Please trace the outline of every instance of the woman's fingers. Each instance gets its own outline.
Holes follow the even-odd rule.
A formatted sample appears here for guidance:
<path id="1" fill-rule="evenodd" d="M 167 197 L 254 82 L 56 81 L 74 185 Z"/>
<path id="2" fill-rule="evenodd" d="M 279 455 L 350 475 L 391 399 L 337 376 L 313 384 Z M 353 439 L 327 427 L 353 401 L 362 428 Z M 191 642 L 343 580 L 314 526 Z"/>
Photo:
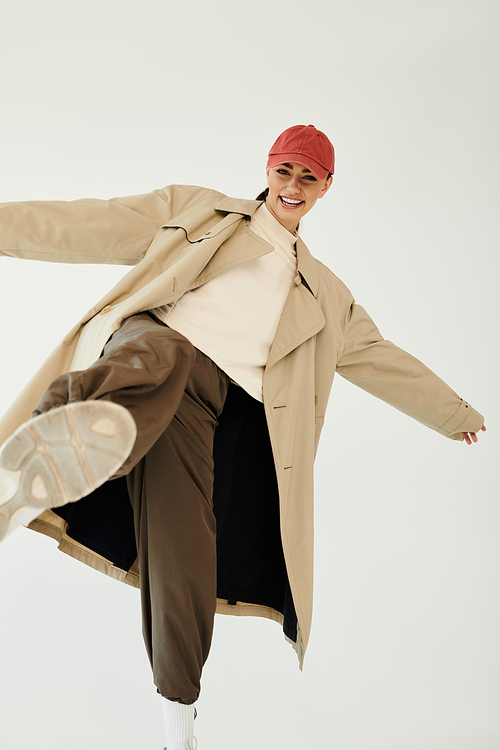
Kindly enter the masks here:
<path id="1" fill-rule="evenodd" d="M 471 433 L 466 432 L 462 432 L 463 437 L 467 445 L 471 445 L 473 443 L 477 443 L 478 441 L 477 434 L 473 432 Z M 486 426 L 483 424 L 482 428 L 481 426 L 481 431 L 486 431 Z"/>

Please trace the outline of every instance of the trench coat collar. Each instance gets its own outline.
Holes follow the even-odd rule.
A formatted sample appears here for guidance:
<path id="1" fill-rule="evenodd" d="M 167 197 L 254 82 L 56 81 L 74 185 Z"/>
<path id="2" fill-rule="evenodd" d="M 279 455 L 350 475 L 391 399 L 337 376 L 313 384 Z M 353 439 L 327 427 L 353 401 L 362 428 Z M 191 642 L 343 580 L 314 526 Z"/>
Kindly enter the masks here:
<path id="1" fill-rule="evenodd" d="M 296 241 L 297 263 L 297 268 L 298 272 L 314 296 L 317 297 L 319 282 L 318 269 L 315 261 L 302 239 L 298 236 Z M 215 209 L 220 211 L 241 214 L 247 217 L 251 218 L 257 209 L 264 201 L 240 199 L 229 197 L 225 197 L 215 205 Z"/>
<path id="2" fill-rule="evenodd" d="M 226 196 L 218 202 L 215 207 L 216 210 L 228 213 L 235 213 L 244 215 L 250 217 L 252 217 L 256 210 L 261 205 L 263 201 L 259 201 L 246 199 L 240 199 Z"/>

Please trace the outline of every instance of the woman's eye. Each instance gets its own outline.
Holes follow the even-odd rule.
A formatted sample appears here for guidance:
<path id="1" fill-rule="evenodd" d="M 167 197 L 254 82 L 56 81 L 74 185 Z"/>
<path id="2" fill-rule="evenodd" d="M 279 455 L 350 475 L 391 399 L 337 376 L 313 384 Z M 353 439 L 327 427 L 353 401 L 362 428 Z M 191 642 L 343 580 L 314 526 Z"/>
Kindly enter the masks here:
<path id="1" fill-rule="evenodd" d="M 280 174 L 287 175 L 290 173 L 287 170 L 283 169 L 277 169 L 276 171 Z"/>

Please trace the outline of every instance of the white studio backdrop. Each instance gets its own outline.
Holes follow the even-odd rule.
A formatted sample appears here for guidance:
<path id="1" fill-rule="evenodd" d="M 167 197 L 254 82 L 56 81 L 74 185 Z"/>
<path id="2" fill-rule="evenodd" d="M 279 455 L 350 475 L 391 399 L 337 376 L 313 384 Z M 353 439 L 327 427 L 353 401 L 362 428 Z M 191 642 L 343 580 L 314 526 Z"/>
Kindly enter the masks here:
<path id="1" fill-rule="evenodd" d="M 252 4 L 115 0 L 65 1 L 1 0 L 0 201 L 114 196 L 145 192 L 175 182 L 205 185 L 239 197 L 254 197 L 263 187 L 267 148 L 285 127 L 311 122 L 330 136 L 337 148 L 337 172 L 333 188 L 304 221 L 302 234 L 311 251 L 346 282 L 386 336 L 421 359 L 486 416 L 488 431 L 473 448 L 444 439 L 343 381 L 336 382 L 316 465 L 316 576 L 313 630 L 303 674 L 278 625 L 258 619 L 217 617 L 212 652 L 205 670 L 196 729 L 201 750 L 319 747 L 352 750 L 499 750 L 500 736 L 498 408 L 493 392 L 498 369 L 499 105 L 499 4 L 495 0 L 257 1 Z M 10 750 L 159 750 L 164 744 L 160 702 L 152 683 L 141 636 L 138 592 L 104 577 L 56 551 L 52 541 L 22 528 L 0 546 L 0 747 Z M 128 268 L 47 264 L 0 258 L 1 413 L 64 333 Z"/>

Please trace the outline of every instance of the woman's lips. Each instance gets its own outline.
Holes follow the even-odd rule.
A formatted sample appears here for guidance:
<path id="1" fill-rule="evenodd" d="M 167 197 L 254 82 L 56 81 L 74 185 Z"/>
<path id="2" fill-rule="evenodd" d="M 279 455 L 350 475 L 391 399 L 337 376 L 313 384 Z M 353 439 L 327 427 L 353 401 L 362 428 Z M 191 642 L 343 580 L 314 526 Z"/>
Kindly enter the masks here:
<path id="1" fill-rule="evenodd" d="M 304 202 L 304 201 L 283 196 L 280 195 L 279 198 L 280 204 L 286 209 L 295 209 L 301 206 Z"/>

